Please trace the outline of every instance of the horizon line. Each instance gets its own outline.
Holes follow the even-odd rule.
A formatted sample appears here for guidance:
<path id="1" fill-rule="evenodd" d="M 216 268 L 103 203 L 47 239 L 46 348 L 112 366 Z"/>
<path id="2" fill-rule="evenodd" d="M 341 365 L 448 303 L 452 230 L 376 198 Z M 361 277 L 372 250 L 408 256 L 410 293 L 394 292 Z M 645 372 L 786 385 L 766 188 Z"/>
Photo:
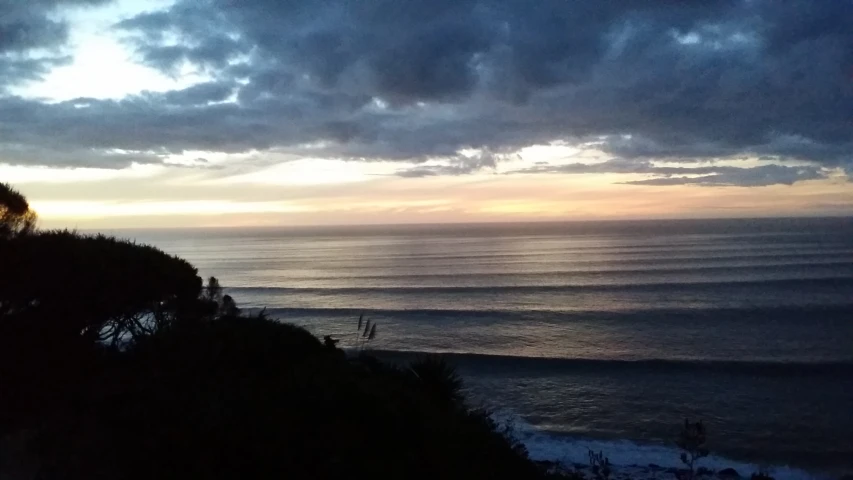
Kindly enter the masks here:
<path id="1" fill-rule="evenodd" d="M 853 214 L 823 214 L 821 215 L 801 215 L 733 217 L 674 217 L 607 219 L 526 220 L 506 221 L 459 221 L 437 222 L 389 223 L 317 224 L 246 225 L 211 225 L 189 226 L 116 227 L 102 228 L 53 228 L 44 230 L 70 230 L 87 232 L 98 231 L 165 230 L 211 230 L 215 229 L 224 230 L 244 228 L 255 229 L 307 229 L 352 228 L 407 227 L 464 226 L 491 226 L 537 224 L 542 225 L 598 223 L 628 223 L 706 221 L 756 221 L 779 220 L 797 220 L 810 219 L 815 220 L 846 219 L 853 220 Z"/>

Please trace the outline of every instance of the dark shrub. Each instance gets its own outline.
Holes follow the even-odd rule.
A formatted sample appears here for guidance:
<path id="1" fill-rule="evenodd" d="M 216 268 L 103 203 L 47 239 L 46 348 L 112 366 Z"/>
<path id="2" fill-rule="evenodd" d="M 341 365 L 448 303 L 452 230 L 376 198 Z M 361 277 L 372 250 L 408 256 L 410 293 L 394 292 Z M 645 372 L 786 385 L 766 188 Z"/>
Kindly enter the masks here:
<path id="1" fill-rule="evenodd" d="M 81 389 L 106 351 L 101 340 L 116 344 L 131 337 L 147 333 L 178 318 L 197 318 L 206 305 L 198 300 L 202 282 L 189 262 L 168 255 L 154 248 L 103 236 L 85 236 L 65 231 L 55 231 L 0 239 L 0 379 L 0 433 L 10 423 L 26 423 L 46 413 L 46 409 L 62 406 L 70 401 L 72 391 Z"/>
<path id="2" fill-rule="evenodd" d="M 449 407 L 436 399 L 434 390 L 415 381 L 412 373 L 365 358 L 350 361 L 300 328 L 263 319 L 225 318 L 196 326 L 166 330 L 140 340 L 113 358 L 75 415 L 77 428 L 54 428 L 45 433 L 55 447 L 43 453 L 55 467 L 53 474 L 96 478 L 100 474 L 121 478 L 242 478 L 281 476 L 292 478 L 536 478 L 540 473 L 523 450 L 503 435 L 486 412 Z M 73 438 L 95 439 L 77 448 Z"/>

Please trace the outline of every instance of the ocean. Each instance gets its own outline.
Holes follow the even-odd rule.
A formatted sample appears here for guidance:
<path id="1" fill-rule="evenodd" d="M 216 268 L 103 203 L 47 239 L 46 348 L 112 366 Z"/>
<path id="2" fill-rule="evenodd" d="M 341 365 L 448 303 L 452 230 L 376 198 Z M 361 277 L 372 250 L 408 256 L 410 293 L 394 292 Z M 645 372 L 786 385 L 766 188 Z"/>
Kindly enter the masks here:
<path id="1" fill-rule="evenodd" d="M 711 456 L 699 463 L 710 468 L 734 467 L 744 475 L 765 467 L 778 479 L 832 477 L 853 471 L 853 218 L 809 219 L 702 220 L 334 227 L 128 230 L 111 233 L 154 245 L 192 262 L 203 276 L 216 276 L 243 309 L 265 308 L 272 317 L 303 326 L 318 336 L 333 335 L 346 347 L 356 343 L 356 321 L 361 312 L 377 324 L 377 337 L 366 346 L 384 359 L 403 360 L 428 352 L 445 354 L 463 375 L 471 403 L 492 409 L 499 418 L 509 421 L 534 458 L 586 463 L 587 448 L 603 451 L 616 465 L 679 465 L 674 439 L 684 418 L 702 419 L 708 427 Z"/>

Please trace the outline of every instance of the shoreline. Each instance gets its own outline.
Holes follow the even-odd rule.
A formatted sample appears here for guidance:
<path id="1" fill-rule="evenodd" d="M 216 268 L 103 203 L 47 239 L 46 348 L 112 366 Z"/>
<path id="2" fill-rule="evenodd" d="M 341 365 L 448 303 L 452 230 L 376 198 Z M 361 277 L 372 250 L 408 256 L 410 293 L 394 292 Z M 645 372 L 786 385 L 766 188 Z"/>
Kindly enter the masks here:
<path id="1" fill-rule="evenodd" d="M 598 440 L 568 436 L 564 437 L 539 431 L 529 425 L 522 430 L 516 428 L 515 435 L 527 448 L 531 459 L 544 466 L 549 466 L 556 471 L 583 473 L 586 478 L 594 478 L 588 463 L 588 454 L 590 450 L 596 453 L 602 452 L 610 461 L 612 470 L 611 479 L 677 479 L 679 473 L 686 470 L 679 459 L 679 451 L 676 447 L 658 444 L 644 444 L 629 440 Z M 819 480 L 850 479 L 850 471 L 820 471 L 793 466 L 736 460 L 714 454 L 700 460 L 697 466 L 697 479 L 722 479 L 726 480 L 749 479 L 753 473 L 766 472 L 775 480 Z"/>

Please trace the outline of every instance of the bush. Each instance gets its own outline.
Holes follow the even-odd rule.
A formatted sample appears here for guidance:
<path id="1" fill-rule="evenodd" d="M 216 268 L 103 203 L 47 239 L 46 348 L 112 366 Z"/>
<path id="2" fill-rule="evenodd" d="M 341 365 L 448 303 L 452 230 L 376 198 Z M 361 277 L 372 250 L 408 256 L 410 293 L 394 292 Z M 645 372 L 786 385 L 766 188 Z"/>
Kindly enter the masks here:
<path id="1" fill-rule="evenodd" d="M 4 183 L 0 183 L 0 239 L 10 238 L 15 236 L 28 234 L 35 230 L 37 217 L 34 211 L 31 210 L 25 197 L 9 185 Z"/>
<path id="2" fill-rule="evenodd" d="M 146 329 L 145 322 L 148 318 L 162 320 L 167 313 L 171 317 L 195 306 L 201 292 L 201 281 L 194 267 L 184 260 L 166 254 L 156 248 L 100 235 L 87 236 L 65 231 L 53 231 L 18 237 L 0 242 L 0 295 L 0 327 L 36 330 L 41 337 L 50 336 L 61 337 L 65 340 L 85 334 L 94 340 L 105 334 L 115 339 L 124 334 L 138 333 Z"/>
<path id="3" fill-rule="evenodd" d="M 150 333 L 179 319 L 199 319 L 211 307 L 200 299 L 201 281 L 194 267 L 184 260 L 170 256 L 155 248 L 99 235 L 88 236 L 66 231 L 54 231 L 0 238 L 0 434 L 6 429 L 36 423 L 49 412 L 63 407 L 88 383 L 88 379 L 111 345 L 115 348 L 132 338 Z"/>
<path id="4" fill-rule="evenodd" d="M 351 360 L 324 345 L 303 329 L 260 318 L 225 317 L 216 321 L 178 329 L 166 329 L 138 341 L 106 362 L 75 411 L 41 431 L 44 464 L 51 466 L 48 476 L 98 478 L 238 478 L 280 475 L 291 478 L 537 478 L 540 471 L 515 444 L 501 433 L 486 412 L 466 408 L 457 390 L 437 389 L 432 381 L 416 376 L 411 369 L 393 367 L 366 356 Z M 446 378 L 438 383 L 448 387 L 447 378 L 459 378 L 447 365 L 433 370 Z M 64 420 L 77 419 L 71 426 Z"/>
<path id="5" fill-rule="evenodd" d="M 677 440 L 676 444 L 682 451 L 680 458 L 687 468 L 684 479 L 693 480 L 697 474 L 697 462 L 702 458 L 708 456 L 709 452 L 706 446 L 707 436 L 705 427 L 701 420 L 697 422 L 690 422 L 689 419 L 685 419 Z"/>

